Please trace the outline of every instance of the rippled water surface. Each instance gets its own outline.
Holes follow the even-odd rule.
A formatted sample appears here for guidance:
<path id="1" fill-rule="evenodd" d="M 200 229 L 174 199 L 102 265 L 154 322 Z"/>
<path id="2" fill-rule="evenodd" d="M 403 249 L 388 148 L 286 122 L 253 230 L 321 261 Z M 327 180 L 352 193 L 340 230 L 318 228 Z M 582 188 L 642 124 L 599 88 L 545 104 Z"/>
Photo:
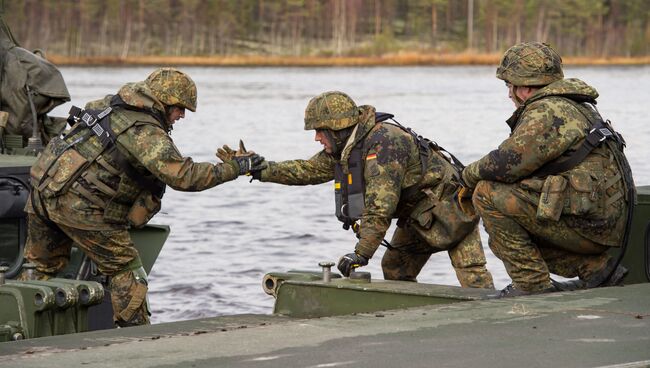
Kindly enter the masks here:
<path id="1" fill-rule="evenodd" d="M 504 83 L 494 77 L 494 67 L 300 68 L 227 68 L 185 67 L 198 85 L 198 111 L 176 125 L 172 136 L 181 152 L 197 161 L 216 161 L 214 151 L 223 144 L 235 146 L 241 137 L 247 146 L 271 160 L 307 158 L 322 148 L 313 139 L 313 132 L 303 131 L 303 111 L 310 98 L 326 90 L 344 90 L 359 103 L 375 105 L 378 110 L 396 114 L 397 120 L 443 146 L 467 163 L 479 158 L 507 137 L 509 130 L 504 122 L 513 111 Z M 335 259 L 354 249 L 355 235 L 343 230 L 333 215 L 334 207 L 331 183 L 315 186 L 293 187 L 257 182 L 249 183 L 247 177 L 199 193 L 186 193 L 168 190 L 164 198 L 162 212 L 151 222 L 171 225 L 171 234 L 150 276 L 150 299 L 155 323 L 237 313 L 272 313 L 273 299 L 262 292 L 261 279 L 266 272 L 294 269 L 318 269 L 318 261 Z M 567 68 L 565 75 L 583 79 L 600 91 L 599 109 L 627 139 L 629 156 L 637 184 L 650 184 L 649 142 L 650 138 L 649 103 L 650 67 Z M 89 68 L 63 67 L 62 71 L 76 106 L 114 92 L 125 82 L 143 80 L 153 68 Z M 433 255 L 418 279 L 423 282 L 458 285 L 446 253 Z M 489 263 L 497 287 L 504 287 L 510 281 L 502 265 L 487 248 L 487 234 L 481 232 Z M 365 269 L 380 279 L 381 248 Z M 67 104 L 54 111 L 62 116 L 69 108 Z"/>

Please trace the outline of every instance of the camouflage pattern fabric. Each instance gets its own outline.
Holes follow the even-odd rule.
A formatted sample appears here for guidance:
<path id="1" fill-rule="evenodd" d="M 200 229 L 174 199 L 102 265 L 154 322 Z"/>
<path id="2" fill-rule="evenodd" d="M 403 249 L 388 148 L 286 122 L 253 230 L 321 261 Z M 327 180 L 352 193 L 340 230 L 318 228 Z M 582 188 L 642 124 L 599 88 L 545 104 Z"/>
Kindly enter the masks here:
<path id="1" fill-rule="evenodd" d="M 110 285 L 116 323 L 126 325 L 149 323 L 146 308 L 146 285 L 131 267 L 140 260 L 126 229 L 129 225 L 128 217 L 134 205 L 148 208 L 151 215 L 159 209 L 160 201 L 117 168 L 108 155 L 103 155 L 83 165 L 92 152 L 102 152 L 96 136 L 66 151 L 67 155 L 56 163 L 56 171 L 47 183 L 32 182 L 35 192 L 34 203 L 29 199 L 25 209 L 30 215 L 29 233 L 24 256 L 37 265 L 37 270 L 46 275 L 53 275 L 64 268 L 68 261 L 72 241 L 78 244 L 87 256 L 97 264 L 101 273 L 112 277 Z M 110 116 L 112 129 L 118 134 L 117 148 L 138 172 L 156 179 L 177 190 L 186 191 L 201 191 L 234 179 L 240 174 L 238 164 L 230 161 L 222 164 L 196 163 L 190 158 L 181 155 L 168 133 L 168 128 L 147 114 L 117 107 Z M 164 104 L 158 100 L 144 82 L 127 84 L 119 90 L 119 95 L 127 105 L 154 110 L 164 115 Z M 86 109 L 104 109 L 113 96 L 89 103 Z M 51 229 L 36 217 L 34 208 L 55 223 L 58 230 Z M 32 169 L 32 175 L 41 159 L 47 161 L 46 155 L 57 141 L 53 139 Z M 125 131 L 117 130 L 121 126 Z"/>
<path id="2" fill-rule="evenodd" d="M 115 324 L 121 327 L 150 324 L 149 316 L 151 315 L 148 306 L 147 296 L 148 286 L 144 269 L 141 267 L 135 270 L 127 269 L 111 277 L 109 287 L 111 294 L 111 300 L 114 313 L 114 320 Z"/>
<path id="3" fill-rule="evenodd" d="M 127 230 L 101 230 L 95 231 L 83 230 L 59 224 L 54 227 L 49 226 L 34 214 L 28 214 L 28 236 L 24 255 L 28 261 L 37 264 L 35 275 L 40 279 L 47 279 L 53 277 L 67 266 L 73 242 L 98 266 L 98 270 L 103 274 L 111 278 L 109 288 L 114 309 L 114 320 L 122 325 L 143 324 L 149 324 L 149 318 L 144 298 L 138 305 L 133 305 L 128 320 L 123 320 L 121 316 L 130 304 L 134 295 L 142 294 L 138 287 L 141 283 L 136 282 L 132 271 L 128 269 L 130 264 L 139 263 L 139 255 L 132 242 Z M 22 272 L 18 279 L 26 279 L 26 273 Z"/>
<path id="4" fill-rule="evenodd" d="M 485 267 L 485 259 L 479 238 L 465 242 L 477 228 L 478 218 L 474 215 L 447 216 L 444 211 L 436 212 L 434 202 L 443 208 L 445 203 L 451 206 L 458 184 L 450 173 L 451 165 L 438 154 L 432 154 L 427 174 L 422 178 L 419 150 L 411 135 L 389 123 L 375 123 L 375 109 L 370 106 L 360 106 L 361 114 L 355 135 L 351 137 L 341 155 L 341 163 L 346 167 L 351 147 L 363 140 L 365 163 L 364 171 L 365 187 L 365 208 L 360 222 L 359 237 L 355 252 L 367 258 L 371 258 L 383 240 L 393 218 L 403 217 L 408 218 L 404 229 L 399 229 L 395 235 L 396 247 L 404 251 L 387 251 L 385 277 L 413 280 L 431 254 L 438 251 L 455 249 L 459 243 L 464 244 L 462 249 L 450 256 L 463 286 L 480 287 L 492 287 L 492 277 Z M 268 168 L 261 172 L 261 181 L 293 185 L 319 184 L 333 180 L 336 158 L 322 150 L 308 160 L 294 160 L 279 162 L 269 162 Z M 401 197 L 402 190 L 420 183 L 422 189 L 429 188 L 430 196 L 426 196 L 409 211 L 405 198 Z M 418 239 L 416 246 L 410 247 L 411 239 Z M 456 219 L 460 220 L 464 221 L 459 224 L 453 223 Z M 471 273 L 476 276 L 464 276 Z"/>
<path id="5" fill-rule="evenodd" d="M 507 50 L 501 60 L 496 73 L 497 78 L 501 79 L 515 86 L 544 86 L 559 80 L 563 79 L 562 60 L 559 54 L 552 48 L 546 44 L 538 42 L 528 42 L 515 45 Z"/>
<path id="6" fill-rule="evenodd" d="M 409 228 L 397 228 L 390 243 L 393 248 L 386 250 L 381 262 L 383 272 L 385 280 L 417 281 L 417 276 L 432 254 L 441 251 L 447 250 L 450 259 L 460 284 L 463 287 L 493 288 L 493 280 L 485 265 L 485 258 L 477 225 L 458 245 L 448 249 L 441 249 L 419 237 L 416 232 Z"/>
<path id="7" fill-rule="evenodd" d="M 606 252 L 608 248 L 583 237 L 564 221 L 542 221 L 536 220 L 537 205 L 533 204 L 517 195 L 520 190 L 519 184 L 508 184 L 482 180 L 475 189 L 474 204 L 483 219 L 484 226 L 489 235 L 489 245 L 494 254 L 502 260 L 515 288 L 527 291 L 540 291 L 552 287 L 549 272 L 568 278 L 579 277 L 583 280 L 588 280 L 591 275 L 604 268 L 609 258 Z"/>
<path id="8" fill-rule="evenodd" d="M 185 191 L 201 191 L 234 179 L 238 176 L 239 169 L 236 163 L 231 161 L 222 164 L 196 163 L 189 157 L 183 157 L 176 147 L 166 130 L 159 124 L 153 124 L 150 116 L 142 113 L 134 113 L 142 119 L 117 137 L 118 149 L 128 157 L 129 161 L 139 172 L 148 173 L 176 190 Z M 104 208 L 90 201 L 73 188 L 61 195 L 43 201 L 50 219 L 54 222 L 85 230 L 104 230 L 124 228 L 127 222 L 119 223 L 104 221 Z M 105 203 L 125 203 L 127 209 L 136 201 L 139 189 L 126 174 L 109 172 L 100 162 L 94 161 L 86 170 L 91 176 L 96 176 L 100 184 L 84 181 L 82 186 Z M 125 102 L 132 106 L 157 108 L 161 104 L 153 100 L 150 93 L 145 93 L 148 89 L 143 82 L 125 85 L 120 91 L 120 95 Z M 106 106 L 109 98 L 89 103 L 86 108 L 101 108 Z M 106 190 L 102 190 L 101 183 L 113 188 L 118 193 L 114 196 L 108 195 Z M 34 213 L 29 202 L 25 211 Z M 130 183 L 129 187 L 133 190 L 119 190 Z M 86 144 L 93 144 L 93 140 L 89 140 Z M 111 120 L 118 117 L 111 115 Z M 66 170 L 63 166 L 58 170 Z"/>
<path id="9" fill-rule="evenodd" d="M 167 106 L 178 106 L 189 109 L 191 111 L 195 112 L 197 103 L 197 89 L 193 80 L 186 74 L 174 68 L 166 67 L 168 68 L 160 68 L 153 72 L 145 81 L 148 86 L 156 97 Z"/>
<path id="10" fill-rule="evenodd" d="M 538 178 L 533 174 L 546 163 L 568 155 L 582 144 L 590 125 L 584 114 L 562 95 L 586 101 L 594 101 L 598 95 L 594 88 L 577 79 L 567 79 L 555 82 L 539 90 L 524 103 L 508 121 L 513 130 L 509 138 L 502 142 L 497 149 L 467 167 L 463 172 L 463 178 L 468 185 L 477 186 L 474 195 L 474 205 L 483 219 L 486 230 L 490 236 L 490 248 L 503 262 L 516 287 L 526 291 L 537 291 L 549 287 L 549 271 L 568 277 L 588 278 L 599 267 L 604 265 L 608 257 L 604 252 L 610 247 L 620 246 L 623 238 L 627 205 L 624 193 L 624 185 L 612 151 L 604 144 L 592 151 L 585 160 L 573 168 L 561 174 Z"/>
<path id="11" fill-rule="evenodd" d="M 336 131 L 350 127 L 358 123 L 359 111 L 355 103 L 347 94 L 337 91 L 332 91 L 323 93 L 311 99 L 308 104 L 305 113 L 305 130 L 324 129 L 328 129 Z"/>

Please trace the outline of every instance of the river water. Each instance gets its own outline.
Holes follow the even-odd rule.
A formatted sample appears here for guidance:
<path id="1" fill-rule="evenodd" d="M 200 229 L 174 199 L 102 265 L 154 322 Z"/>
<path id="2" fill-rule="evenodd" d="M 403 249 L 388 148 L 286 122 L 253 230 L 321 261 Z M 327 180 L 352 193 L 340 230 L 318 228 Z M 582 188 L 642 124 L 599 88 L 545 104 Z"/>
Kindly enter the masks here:
<path id="1" fill-rule="evenodd" d="M 358 104 L 372 104 L 380 111 L 394 113 L 400 123 L 437 142 L 466 163 L 478 159 L 507 137 L 509 129 L 504 122 L 513 111 L 504 83 L 494 77 L 495 67 L 458 67 L 284 68 L 239 68 L 189 67 L 183 68 L 198 84 L 198 110 L 176 125 L 172 136 L 181 152 L 197 161 L 217 161 L 214 151 L 224 143 L 235 147 L 241 137 L 248 147 L 271 160 L 307 158 L 321 149 L 311 133 L 303 130 L 303 112 L 310 98 L 327 90 L 345 90 Z M 271 313 L 274 299 L 262 292 L 261 279 L 266 272 L 296 269 L 318 270 L 318 261 L 333 260 L 354 249 L 355 235 L 343 230 L 333 215 L 334 207 L 331 183 L 315 186 L 293 187 L 257 182 L 249 183 L 248 177 L 239 179 L 200 193 L 185 193 L 167 189 L 162 210 L 151 222 L 171 225 L 171 234 L 150 276 L 150 301 L 156 323 L 238 313 Z M 649 140 L 650 136 L 650 67 L 567 67 L 566 77 L 579 77 L 595 87 L 601 94 L 598 105 L 601 112 L 628 141 L 627 153 L 638 185 L 650 184 Z M 125 82 L 143 80 L 154 68 L 96 68 L 62 67 L 74 104 L 81 106 L 86 102 L 116 91 Z M 434 255 L 418 277 L 421 282 L 458 285 L 446 252 Z M 501 262 L 487 248 L 487 235 L 481 228 L 490 270 L 499 289 L 510 282 Z M 380 262 L 383 247 L 364 269 L 381 279 Z M 55 115 L 65 115 L 70 104 L 55 109 Z"/>

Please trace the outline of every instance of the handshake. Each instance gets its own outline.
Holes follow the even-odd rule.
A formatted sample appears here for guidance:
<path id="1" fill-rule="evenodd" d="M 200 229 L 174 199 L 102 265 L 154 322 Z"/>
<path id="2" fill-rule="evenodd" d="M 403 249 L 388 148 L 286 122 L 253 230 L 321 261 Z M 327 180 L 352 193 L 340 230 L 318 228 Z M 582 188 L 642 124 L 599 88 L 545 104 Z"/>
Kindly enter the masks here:
<path id="1" fill-rule="evenodd" d="M 247 151 L 242 140 L 239 141 L 239 148 L 236 152 L 227 145 L 225 145 L 217 150 L 216 156 L 224 162 L 235 162 L 239 169 L 239 175 L 252 175 L 254 179 L 259 179 L 260 172 L 267 167 L 264 157 L 261 156 L 252 151 Z"/>

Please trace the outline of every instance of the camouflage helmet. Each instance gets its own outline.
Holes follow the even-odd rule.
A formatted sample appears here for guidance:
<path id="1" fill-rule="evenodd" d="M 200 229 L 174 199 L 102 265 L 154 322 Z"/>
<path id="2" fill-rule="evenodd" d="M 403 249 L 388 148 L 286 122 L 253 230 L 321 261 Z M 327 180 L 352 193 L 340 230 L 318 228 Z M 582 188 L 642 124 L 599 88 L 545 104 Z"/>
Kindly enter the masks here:
<path id="1" fill-rule="evenodd" d="M 559 54 L 547 44 L 538 42 L 529 42 L 515 45 L 506 51 L 502 58 L 496 73 L 497 78 L 501 79 L 515 86 L 545 86 L 555 81 L 563 79 L 562 60 Z"/>
<path id="2" fill-rule="evenodd" d="M 168 106 L 179 106 L 188 109 L 193 112 L 196 112 L 197 96 L 197 89 L 193 80 L 186 74 L 174 68 L 166 67 L 168 68 L 159 68 L 149 75 L 145 81 L 146 85 L 150 88 L 155 97 L 159 99 L 162 103 Z"/>
<path id="3" fill-rule="evenodd" d="M 305 111 L 305 130 L 324 129 L 330 129 L 336 131 L 350 127 L 358 123 L 359 113 L 359 109 L 353 100 L 347 94 L 337 91 L 325 92 L 315 97 L 310 100 Z"/>

